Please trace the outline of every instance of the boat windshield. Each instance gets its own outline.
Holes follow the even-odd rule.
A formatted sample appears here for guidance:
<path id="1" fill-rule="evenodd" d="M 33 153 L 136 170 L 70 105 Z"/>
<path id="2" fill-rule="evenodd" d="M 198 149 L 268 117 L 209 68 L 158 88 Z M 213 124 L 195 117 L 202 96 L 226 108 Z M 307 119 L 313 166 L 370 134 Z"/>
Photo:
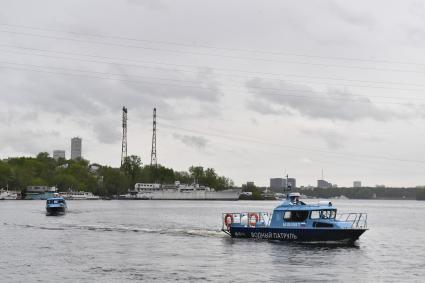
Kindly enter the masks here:
<path id="1" fill-rule="evenodd" d="M 285 222 L 302 222 L 306 220 L 309 214 L 309 211 L 296 210 L 294 211 L 285 211 L 283 218 Z"/>
<path id="2" fill-rule="evenodd" d="M 333 210 L 317 210 L 311 211 L 310 218 L 311 219 L 335 219 L 336 215 L 336 210 L 332 209 Z"/>
<path id="3" fill-rule="evenodd" d="M 48 200 L 47 203 L 50 204 L 56 204 L 65 202 L 61 199 L 56 199 L 52 200 Z"/>

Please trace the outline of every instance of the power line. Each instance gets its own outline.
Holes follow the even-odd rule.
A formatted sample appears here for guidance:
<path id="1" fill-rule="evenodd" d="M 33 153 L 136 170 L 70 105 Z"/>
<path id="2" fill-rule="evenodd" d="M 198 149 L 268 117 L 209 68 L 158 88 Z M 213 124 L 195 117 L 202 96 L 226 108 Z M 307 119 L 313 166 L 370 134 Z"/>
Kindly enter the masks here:
<path id="1" fill-rule="evenodd" d="M 4 66 L 0 66 L 2 68 L 6 68 L 36 72 L 60 75 L 78 76 L 79 77 L 100 79 L 107 80 L 112 80 L 128 82 L 134 83 L 138 83 L 158 85 L 176 87 L 190 88 L 199 89 L 206 91 L 210 91 L 217 92 L 217 90 L 213 88 L 196 86 L 186 85 L 169 84 L 165 83 L 160 83 L 148 81 L 144 81 L 132 80 L 116 78 L 107 77 L 89 76 L 83 74 L 65 73 L 41 70 L 37 70 L 25 68 L 18 67 Z M 328 100 L 338 100 L 351 102 L 356 103 L 373 103 L 368 100 L 358 100 L 342 98 L 334 97 L 324 97 L 322 96 L 318 97 L 297 95 L 276 93 L 267 93 L 267 95 L 275 95 L 280 96 L 297 98 L 306 99 L 317 99 L 322 100 L 325 98 Z M 406 103 L 392 102 L 374 101 L 374 103 L 383 104 L 393 104 L 398 105 L 411 106 L 410 104 Z M 246 93 L 239 90 L 233 92 L 242 93 Z M 297 92 L 297 90 L 288 90 L 290 91 Z M 226 90 L 233 90 L 227 87 Z M 312 92 L 310 93 L 322 93 L 320 92 Z"/>
<path id="2" fill-rule="evenodd" d="M 369 67 L 356 66 L 338 65 L 318 63 L 303 62 L 297 61 L 280 60 L 274 59 L 269 59 L 254 57 L 234 56 L 230 55 L 214 54 L 204 53 L 188 51 L 165 49 L 142 46 L 107 42 L 95 41 L 53 36 L 44 35 L 28 33 L 0 30 L 0 32 L 14 34 L 22 35 L 45 38 L 60 40 L 66 40 L 70 41 L 104 45 L 121 47 L 141 49 L 155 51 L 176 53 L 216 57 L 233 59 L 244 60 L 248 60 L 270 62 L 274 62 L 290 64 L 295 64 L 315 66 L 325 67 L 342 68 L 351 69 L 366 70 L 383 71 L 396 72 L 413 73 L 424 74 L 425 71 L 406 70 L 396 69 Z"/>
<path id="3" fill-rule="evenodd" d="M 0 61 L 0 64 L 7 64 L 23 66 L 27 66 L 41 68 L 54 69 L 75 72 L 92 73 L 96 74 L 117 76 L 124 77 L 135 77 L 149 79 L 162 80 L 179 82 L 192 83 L 200 83 L 197 81 L 191 81 L 178 79 L 174 79 L 159 77 L 154 77 L 150 76 L 121 74 L 105 72 L 94 71 L 90 70 L 90 71 L 78 69 L 74 69 L 58 67 L 47 66 L 34 64 L 22 63 L 11 62 L 5 61 Z M 267 90 L 280 91 L 287 91 L 299 93 L 316 93 L 324 94 L 330 96 L 336 96 L 341 99 L 340 95 L 322 91 L 306 90 L 293 89 L 279 88 L 263 87 L 255 86 L 250 86 L 246 88 L 253 89 Z M 403 99 L 399 97 L 385 96 L 371 96 L 367 97 L 362 95 L 351 94 L 351 96 L 362 98 L 374 98 L 397 99 Z M 420 97 L 418 98 L 410 98 L 413 99 L 425 100 L 425 98 Z"/>
<path id="4" fill-rule="evenodd" d="M 357 170 L 362 169 L 362 170 L 371 171 L 371 170 L 376 171 L 388 173 L 396 173 L 401 174 L 404 168 L 405 168 L 407 173 L 411 173 L 415 175 L 420 174 L 423 172 L 421 167 L 414 167 L 419 171 L 412 171 L 412 168 L 407 167 L 401 167 L 395 162 L 394 163 L 396 167 L 394 170 L 383 169 L 381 165 L 380 167 L 374 166 L 367 166 L 372 163 L 365 164 L 364 159 L 341 159 L 337 157 L 331 156 L 326 156 L 320 155 L 312 155 L 312 160 L 315 162 L 310 165 L 317 166 L 317 163 L 324 164 L 329 164 L 333 166 L 356 166 Z M 300 153 L 293 151 L 278 151 L 269 147 L 260 147 L 255 145 L 255 143 L 249 145 L 247 144 L 237 143 L 237 149 L 246 148 L 250 154 L 255 153 L 259 153 L 261 152 L 265 154 L 276 159 L 276 156 L 280 156 L 286 158 L 286 159 L 295 157 L 300 158 Z M 223 151 L 225 150 L 234 155 L 243 156 L 243 158 L 247 158 L 247 154 L 236 153 L 234 149 L 228 142 L 218 141 L 216 138 L 213 142 L 214 145 L 224 146 L 219 150 Z M 191 134 L 190 131 L 186 133 Z M 173 129 L 170 126 L 169 129 Z M 334 161 L 339 160 L 341 161 Z"/>
<path id="5" fill-rule="evenodd" d="M 369 155 L 362 154 L 344 153 L 337 153 L 320 149 L 303 148 L 303 147 L 288 145 L 274 143 L 263 140 L 265 139 L 260 140 L 250 137 L 237 135 L 233 135 L 225 133 L 223 134 L 219 133 L 207 132 L 196 130 L 186 128 L 170 124 L 164 123 L 163 122 L 163 126 L 172 129 L 176 129 L 188 132 L 210 136 L 228 139 L 233 140 L 237 140 L 254 143 L 279 147 L 286 148 L 293 150 L 322 153 L 325 154 L 343 157 L 347 157 L 365 159 L 376 159 L 380 160 L 393 161 L 404 162 L 425 164 L 425 161 L 420 160 L 393 158 L 387 156 Z"/>
<path id="6" fill-rule="evenodd" d="M 114 62 L 110 62 L 91 60 L 76 58 L 65 57 L 57 56 L 42 54 L 30 54 L 19 52 L 7 50 L 2 50 L 0 51 L 7 52 L 28 55 L 33 55 L 50 58 L 72 60 L 86 62 L 106 64 L 112 64 L 124 66 L 138 67 L 142 68 L 155 69 L 167 71 L 177 72 L 186 72 L 193 73 L 197 74 L 199 72 L 189 70 L 173 69 L 169 69 L 165 68 L 148 66 L 144 65 L 137 64 L 131 63 L 133 64 Z M 248 78 L 253 79 L 260 79 L 278 81 L 288 83 L 301 84 L 299 83 L 307 84 L 334 85 L 348 87 L 373 88 L 382 89 L 397 90 L 408 91 L 418 91 L 423 92 L 425 89 L 414 89 L 398 88 L 394 88 L 379 86 L 372 86 L 352 85 L 342 84 L 328 83 L 314 82 L 294 81 L 290 81 L 282 79 L 261 77 L 257 77 L 238 75 L 232 74 L 216 73 L 214 74 L 220 75 L 224 75 L 231 76 Z M 400 98 L 394 97 L 386 97 L 391 98 L 399 99 Z"/>
<path id="7" fill-rule="evenodd" d="M 425 63 L 419 63 L 403 61 L 393 60 L 371 59 L 337 56 L 323 56 L 319 55 L 303 54 L 291 52 L 273 51 L 253 49 L 245 49 L 224 47 L 214 46 L 202 44 L 187 44 L 178 42 L 164 41 L 152 40 L 136 38 L 117 36 L 116 35 L 94 34 L 70 31 L 46 28 L 37 27 L 31 26 L 19 25 L 0 23 L 0 26 L 3 26 L 15 28 L 28 29 L 70 34 L 75 35 L 103 38 L 123 40 L 139 42 L 178 46 L 192 48 L 201 48 L 217 50 L 232 51 L 242 52 L 257 53 L 276 55 L 280 55 L 302 57 L 323 59 L 336 60 L 356 61 L 377 63 L 400 64 L 420 66 L 425 66 Z"/>
<path id="8" fill-rule="evenodd" d="M 84 53 L 70 52 L 51 50 L 42 49 L 38 48 L 28 47 L 9 45 L 0 45 L 0 47 L 14 48 L 18 49 L 31 50 L 54 53 L 76 56 L 82 56 L 95 58 L 99 58 L 111 60 L 120 60 L 136 62 L 140 62 L 150 64 L 154 64 L 161 65 L 182 67 L 197 68 L 201 68 L 204 66 L 185 64 L 178 64 L 154 61 L 137 60 L 133 59 L 105 56 L 96 55 Z M 210 68 L 216 70 L 220 70 L 245 73 L 256 74 L 279 76 L 299 77 L 304 78 L 319 79 L 332 80 L 354 82 L 368 83 L 385 84 L 407 85 L 424 87 L 424 84 L 416 84 L 399 82 L 389 81 L 380 81 L 360 80 L 337 78 L 331 77 L 311 76 L 291 74 L 287 74 L 268 72 L 249 71 L 245 70 L 230 68 L 219 68 L 207 66 Z M 49 57 L 49 55 L 37 54 L 30 54 L 28 55 L 44 56 Z M 71 59 L 75 59 L 67 57 L 54 57 L 57 58 Z M 130 64 L 133 66 L 148 67 L 143 65 L 138 65 Z M 17 53 L 16 51 L 3 50 L 7 52 Z M 254 78 L 252 77 L 242 76 L 238 75 L 241 77 Z M 178 71 L 189 72 L 186 70 L 180 70 Z M 91 62 L 100 62 L 98 61 L 88 61 Z M 239 76 L 237 75 L 231 74 L 234 76 Z M 26 54 L 24 53 L 18 53 L 21 54 Z M 119 64 L 119 63 L 113 62 Z"/>

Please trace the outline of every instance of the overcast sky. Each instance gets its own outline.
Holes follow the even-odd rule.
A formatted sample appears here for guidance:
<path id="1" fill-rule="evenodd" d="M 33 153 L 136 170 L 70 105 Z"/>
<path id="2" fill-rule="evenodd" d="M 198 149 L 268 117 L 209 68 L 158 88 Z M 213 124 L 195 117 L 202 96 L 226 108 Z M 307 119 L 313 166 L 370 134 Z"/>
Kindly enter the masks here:
<path id="1" fill-rule="evenodd" d="M 15 156 L 33 156 L 42 151 L 51 152 L 55 149 L 64 149 L 68 159 L 70 155 L 70 140 L 74 135 L 83 138 L 83 157 L 91 161 L 119 167 L 121 144 L 121 109 L 124 104 L 128 109 L 128 153 L 141 156 L 144 165 L 150 162 L 152 108 L 157 107 L 158 122 L 157 147 L 159 163 L 177 170 L 186 170 L 191 164 L 215 168 L 219 174 L 232 178 L 237 185 L 250 181 L 267 186 L 270 177 L 282 177 L 285 171 L 301 185 L 315 185 L 323 170 L 325 179 L 340 186 L 351 186 L 354 180 L 361 180 L 364 185 L 412 186 L 425 184 L 425 54 L 425 3 L 421 1 L 227 1 L 98 0 L 40 1 L 0 0 L 0 158 Z"/>

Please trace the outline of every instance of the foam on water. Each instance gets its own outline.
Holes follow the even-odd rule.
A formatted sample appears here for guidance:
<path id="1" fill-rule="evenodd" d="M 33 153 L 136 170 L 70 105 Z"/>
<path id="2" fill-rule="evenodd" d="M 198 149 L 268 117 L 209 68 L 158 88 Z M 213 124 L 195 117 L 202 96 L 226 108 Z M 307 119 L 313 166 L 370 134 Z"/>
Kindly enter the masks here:
<path id="1" fill-rule="evenodd" d="M 92 231 L 101 232 L 140 233 L 166 234 L 170 235 L 185 236 L 213 237 L 226 237 L 228 236 L 219 230 L 195 229 L 182 229 L 174 228 L 169 229 L 165 228 L 161 229 L 143 228 L 138 227 L 134 226 L 124 226 L 116 225 L 112 226 L 106 225 L 89 225 L 69 224 L 63 225 L 63 223 L 60 227 L 54 226 L 43 226 L 24 224 L 19 224 L 3 223 L 3 225 L 7 225 L 24 228 L 47 230 L 57 230 L 59 231 L 76 229 Z"/>

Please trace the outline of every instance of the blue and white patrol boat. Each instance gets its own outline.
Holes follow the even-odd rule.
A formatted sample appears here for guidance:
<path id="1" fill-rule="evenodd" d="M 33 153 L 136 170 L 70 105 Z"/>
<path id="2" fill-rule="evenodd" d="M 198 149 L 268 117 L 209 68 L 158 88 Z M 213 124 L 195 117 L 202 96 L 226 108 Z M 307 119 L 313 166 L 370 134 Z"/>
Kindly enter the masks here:
<path id="1" fill-rule="evenodd" d="M 62 197 L 51 197 L 53 198 L 48 198 L 46 201 L 46 214 L 49 215 L 62 215 L 66 213 L 67 209 L 67 205 L 65 199 Z"/>
<path id="2" fill-rule="evenodd" d="M 367 213 L 355 213 L 337 214 L 337 209 L 329 202 L 314 204 L 306 204 L 300 200 L 300 193 L 289 193 L 284 201 L 274 209 L 273 213 L 265 212 L 261 212 L 223 213 L 222 219 L 223 221 L 222 231 L 234 238 L 251 238 L 290 241 L 311 242 L 355 242 L 367 229 Z"/>

